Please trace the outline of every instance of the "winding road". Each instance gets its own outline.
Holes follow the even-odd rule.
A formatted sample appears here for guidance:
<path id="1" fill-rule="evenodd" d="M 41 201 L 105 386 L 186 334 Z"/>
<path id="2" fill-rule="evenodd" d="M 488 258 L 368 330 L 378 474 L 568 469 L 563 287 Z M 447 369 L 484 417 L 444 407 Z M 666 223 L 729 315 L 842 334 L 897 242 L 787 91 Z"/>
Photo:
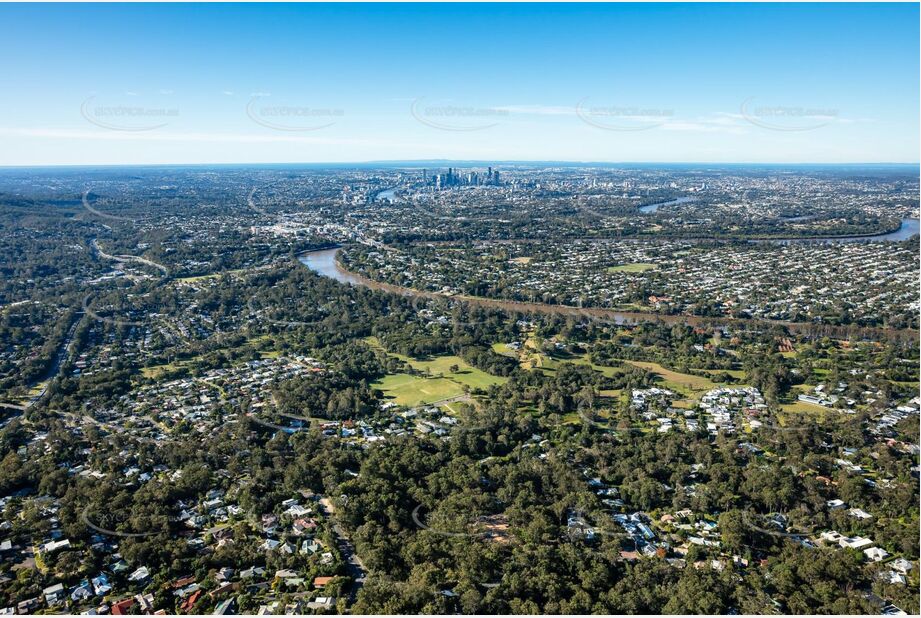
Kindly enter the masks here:
<path id="1" fill-rule="evenodd" d="M 143 257 L 128 255 L 114 255 L 104 252 L 98 244 L 98 239 L 94 238 L 91 243 L 93 249 L 100 257 L 120 262 L 137 262 L 160 270 L 165 276 L 169 276 L 169 271 L 167 267 L 163 265 Z"/>

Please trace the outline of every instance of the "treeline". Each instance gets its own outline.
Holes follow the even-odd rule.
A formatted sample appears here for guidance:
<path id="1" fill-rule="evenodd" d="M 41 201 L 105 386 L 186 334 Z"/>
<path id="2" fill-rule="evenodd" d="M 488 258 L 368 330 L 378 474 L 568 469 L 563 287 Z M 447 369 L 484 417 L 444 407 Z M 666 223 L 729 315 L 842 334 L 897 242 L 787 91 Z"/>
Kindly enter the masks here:
<path id="1" fill-rule="evenodd" d="M 278 412 L 300 416 L 317 417 L 335 420 L 358 419 L 372 415 L 378 409 L 379 395 L 363 382 L 357 383 L 341 374 L 329 372 L 294 378 L 284 382 L 275 388 L 273 392 Z"/>
<path id="2" fill-rule="evenodd" d="M 517 359 L 497 353 L 490 348 L 486 348 L 474 346 L 468 346 L 461 349 L 460 356 L 471 365 L 490 374 L 498 376 L 509 376 L 520 370 Z"/>

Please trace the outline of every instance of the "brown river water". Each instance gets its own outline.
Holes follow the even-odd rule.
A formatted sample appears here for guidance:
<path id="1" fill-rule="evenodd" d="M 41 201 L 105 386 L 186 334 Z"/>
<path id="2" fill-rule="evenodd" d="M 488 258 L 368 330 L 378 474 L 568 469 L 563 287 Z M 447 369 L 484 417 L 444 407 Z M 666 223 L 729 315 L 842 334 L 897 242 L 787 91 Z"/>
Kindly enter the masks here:
<path id="1" fill-rule="evenodd" d="M 784 326 L 793 333 L 842 338 L 890 339 L 917 340 L 919 333 L 914 329 L 891 329 L 871 327 L 822 325 L 818 324 L 739 318 L 714 318 L 686 315 L 669 315 L 651 312 L 632 312 L 590 307 L 582 307 L 457 295 L 452 296 L 375 281 L 343 268 L 336 257 L 341 247 L 305 253 L 299 258 L 302 263 L 313 271 L 341 282 L 402 295 L 423 298 L 448 298 L 479 306 L 526 314 L 533 313 L 604 319 L 619 324 L 635 324 L 643 322 L 660 322 L 668 324 L 685 324 L 707 328 L 715 328 L 732 325 L 754 327 Z"/>

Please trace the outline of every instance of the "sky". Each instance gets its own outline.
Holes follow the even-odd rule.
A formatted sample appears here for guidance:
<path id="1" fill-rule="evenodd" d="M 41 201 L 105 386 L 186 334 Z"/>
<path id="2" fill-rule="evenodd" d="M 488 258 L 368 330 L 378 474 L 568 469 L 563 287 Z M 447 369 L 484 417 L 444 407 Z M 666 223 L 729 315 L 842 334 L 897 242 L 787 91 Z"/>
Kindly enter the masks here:
<path id="1" fill-rule="evenodd" d="M 0 39 L 0 166 L 72 165 L 342 162 L 431 159 L 627 162 L 820 163 L 919 162 L 919 4 L 822 4 L 190 4 L 0 5 L 4 34 Z"/>

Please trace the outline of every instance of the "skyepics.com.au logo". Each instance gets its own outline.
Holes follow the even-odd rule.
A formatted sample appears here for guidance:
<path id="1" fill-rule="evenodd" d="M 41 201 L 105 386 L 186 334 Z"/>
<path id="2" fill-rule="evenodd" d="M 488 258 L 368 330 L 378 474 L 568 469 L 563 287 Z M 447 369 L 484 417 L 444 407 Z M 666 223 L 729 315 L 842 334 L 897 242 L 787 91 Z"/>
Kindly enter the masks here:
<path id="1" fill-rule="evenodd" d="M 131 518 L 127 512 L 98 509 L 94 509 L 89 505 L 81 512 L 81 519 L 86 526 L 98 534 L 123 538 L 141 538 L 170 532 L 167 522 L 156 523 L 145 530 L 123 530 L 131 523 Z"/>
<path id="2" fill-rule="evenodd" d="M 806 526 L 800 526 L 792 522 L 788 516 L 782 513 L 760 514 L 743 510 L 740 514 L 741 523 L 751 531 L 765 535 L 782 539 L 787 539 L 802 544 L 811 544 L 816 534 L 816 528 L 810 525 Z"/>
<path id="3" fill-rule="evenodd" d="M 625 423 L 614 415 L 614 411 L 610 409 L 605 409 L 599 406 L 597 407 L 592 403 L 580 402 L 577 408 L 577 414 L 584 424 L 601 430 L 607 432 L 612 432 L 617 431 L 621 432 L 632 431 L 641 432 L 641 430 L 632 427 L 629 423 Z"/>
<path id="4" fill-rule="evenodd" d="M 591 544 L 602 539 L 623 539 L 626 535 L 624 530 L 616 525 L 615 521 L 608 516 L 594 516 L 577 509 L 570 509 L 565 514 L 560 523 L 564 530 L 562 539 L 570 543 Z"/>
<path id="5" fill-rule="evenodd" d="M 839 119 L 839 110 L 830 108 L 777 105 L 758 103 L 755 97 L 748 97 L 740 106 L 741 115 L 747 122 L 764 129 L 783 132 L 799 132 L 815 130 L 826 126 Z"/>
<path id="6" fill-rule="evenodd" d="M 121 312 L 112 305 L 102 306 L 106 303 L 101 303 L 93 298 L 93 294 L 91 293 L 84 297 L 82 305 L 84 313 L 97 321 L 119 327 L 146 327 L 152 325 L 153 319 L 148 315 L 148 319 L 133 319 L 122 317 Z M 134 313 L 138 313 L 142 318 L 145 314 L 139 312 L 128 312 L 133 316 Z"/>
<path id="7" fill-rule="evenodd" d="M 496 311 L 490 311 L 482 307 L 478 307 L 474 304 L 432 292 L 411 292 L 404 295 L 412 298 L 410 305 L 418 320 L 424 324 L 445 328 L 454 327 L 458 328 L 471 327 L 490 321 L 494 322 L 503 320 L 504 316 Z"/>
<path id="8" fill-rule="evenodd" d="M 333 301 L 320 306 L 303 308 L 284 305 L 266 306 L 261 306 L 259 301 L 252 297 L 247 300 L 247 307 L 252 318 L 259 322 L 287 328 L 307 327 L 316 325 L 326 320 L 335 313 L 337 306 Z M 290 313 L 298 314 L 298 317 L 305 317 L 308 319 L 285 319 L 276 315 Z"/>
<path id="9" fill-rule="evenodd" d="M 179 108 L 169 105 L 128 102 L 104 102 L 94 95 L 83 101 L 80 108 L 80 112 L 84 119 L 94 125 L 107 130 L 127 132 L 140 132 L 151 131 L 165 127 L 173 120 L 179 116 Z M 138 96 L 131 92 L 131 97 Z"/>
<path id="10" fill-rule="evenodd" d="M 584 122 L 593 127 L 609 131 L 635 132 L 648 130 L 663 126 L 675 116 L 672 109 L 633 106 L 590 104 L 590 97 L 585 97 L 576 104 L 576 115 Z"/>
<path id="11" fill-rule="evenodd" d="M 450 538 L 460 538 L 483 539 L 502 544 L 510 542 L 512 538 L 508 517 L 502 513 L 490 513 L 486 512 L 479 514 L 464 513 L 448 514 L 430 512 L 423 504 L 418 504 L 411 513 L 411 517 L 415 525 L 421 530 L 438 536 Z"/>
<path id="12" fill-rule="evenodd" d="M 457 105 L 452 103 L 432 104 L 424 103 L 426 97 L 420 97 L 412 101 L 410 108 L 410 113 L 415 120 L 424 125 L 439 130 L 455 132 L 472 132 L 493 128 L 510 115 L 509 110 L 495 107 L 484 107 L 469 105 Z"/>
<path id="13" fill-rule="evenodd" d="M 95 216 L 106 220 L 132 223 L 132 224 L 137 222 L 133 219 L 126 217 L 102 212 L 90 203 L 89 197 L 92 191 L 87 189 L 83 194 L 82 199 L 82 204 L 85 210 Z"/>
<path id="14" fill-rule="evenodd" d="M 84 298 L 82 304 L 85 314 L 100 322 L 123 327 L 142 327 L 149 326 L 161 316 L 158 312 L 138 306 L 133 307 L 132 297 L 139 299 L 145 299 L 170 280 L 170 271 L 166 266 L 144 257 L 120 254 L 111 254 L 105 251 L 96 238 L 89 245 L 95 257 L 103 262 L 110 261 L 119 268 L 124 268 L 128 264 L 133 264 L 142 269 L 159 271 L 159 276 L 137 274 L 134 280 L 136 284 L 142 280 L 153 284 L 148 287 L 140 287 L 133 294 L 126 290 L 109 290 L 107 299 L 93 298 L 100 295 L 90 292 Z M 86 204 L 86 195 L 83 202 Z"/>
<path id="15" fill-rule="evenodd" d="M 337 108 L 287 104 L 280 100 L 272 101 L 270 95 L 258 93 L 252 96 L 246 106 L 246 114 L 254 122 L 259 125 L 273 130 L 287 132 L 305 132 L 321 130 L 332 126 L 345 116 L 344 110 Z"/>
<path id="16" fill-rule="evenodd" d="M 288 434 L 292 434 L 304 432 L 309 432 L 311 429 L 310 419 L 306 417 L 301 417 L 279 413 L 280 416 L 293 421 L 292 424 L 280 424 L 258 417 L 255 412 L 250 411 L 246 413 L 246 418 L 254 424 L 276 432 L 282 432 Z"/>
<path id="17" fill-rule="evenodd" d="M 250 192 L 247 198 L 247 204 L 249 208 L 264 216 L 269 216 L 269 213 L 265 210 L 263 206 L 257 204 L 257 200 L 256 196 L 257 192 L 261 189 L 265 189 L 265 187 L 253 187 Z"/>

